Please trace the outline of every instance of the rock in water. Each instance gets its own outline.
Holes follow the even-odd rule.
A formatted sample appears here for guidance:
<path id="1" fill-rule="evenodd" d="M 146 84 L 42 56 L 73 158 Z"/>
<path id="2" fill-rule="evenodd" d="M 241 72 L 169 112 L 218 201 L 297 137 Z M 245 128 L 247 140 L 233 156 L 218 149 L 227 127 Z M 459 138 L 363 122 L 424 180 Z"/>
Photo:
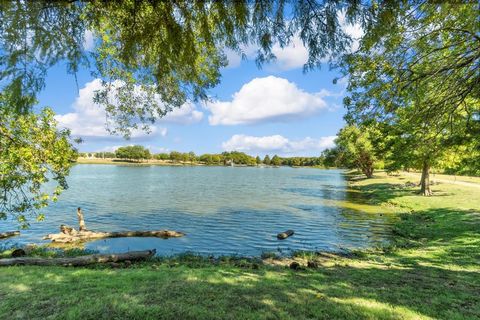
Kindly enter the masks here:
<path id="1" fill-rule="evenodd" d="M 294 233 L 294 231 L 292 230 L 287 230 L 287 231 L 277 234 L 277 238 L 280 240 L 282 240 L 287 238 L 293 235 Z"/>

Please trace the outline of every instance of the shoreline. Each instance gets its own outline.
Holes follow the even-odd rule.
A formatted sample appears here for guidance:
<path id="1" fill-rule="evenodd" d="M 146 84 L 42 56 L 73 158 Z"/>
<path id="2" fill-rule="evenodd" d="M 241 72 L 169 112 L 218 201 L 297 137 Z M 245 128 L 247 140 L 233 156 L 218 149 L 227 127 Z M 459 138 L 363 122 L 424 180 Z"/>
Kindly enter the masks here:
<path id="1" fill-rule="evenodd" d="M 339 169 L 337 168 L 326 168 L 318 166 L 283 166 L 263 165 L 265 164 L 257 165 L 249 165 L 239 164 L 234 166 L 221 164 L 209 164 L 198 162 L 175 162 L 171 160 L 159 160 L 153 159 L 141 162 L 129 161 L 118 159 L 103 159 L 79 158 L 72 164 L 95 164 L 110 165 L 133 166 L 161 166 L 184 167 L 196 167 L 194 166 L 203 167 L 234 167 L 269 168 L 279 168 L 283 167 L 294 168 L 302 168 L 325 169 L 325 170 L 332 169 Z"/>

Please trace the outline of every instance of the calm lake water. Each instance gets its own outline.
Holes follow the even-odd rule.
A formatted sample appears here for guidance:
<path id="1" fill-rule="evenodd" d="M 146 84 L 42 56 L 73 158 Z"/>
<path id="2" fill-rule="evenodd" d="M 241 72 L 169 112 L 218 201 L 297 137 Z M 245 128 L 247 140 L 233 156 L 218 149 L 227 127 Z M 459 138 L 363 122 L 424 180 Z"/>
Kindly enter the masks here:
<path id="1" fill-rule="evenodd" d="M 32 223 L 30 229 L 23 231 L 21 236 L 9 239 L 9 243 L 45 243 L 41 239 L 45 234 L 58 232 L 60 223 L 77 227 L 76 209 L 79 205 L 84 211 L 86 224 L 89 229 L 102 231 L 171 229 L 186 232 L 186 237 L 171 239 L 145 238 L 123 238 L 100 240 L 86 244 L 86 248 L 97 250 L 101 252 L 115 252 L 156 248 L 159 255 L 167 255 L 191 251 L 198 253 L 218 255 L 226 254 L 253 255 L 274 251 L 285 254 L 293 250 L 310 250 L 337 251 L 345 249 L 371 247 L 385 242 L 389 238 L 391 222 L 396 218 L 390 214 L 368 213 L 365 207 L 357 206 L 355 194 L 347 191 L 345 178 L 340 170 L 326 170 L 298 168 L 165 167 L 155 166 L 75 165 L 68 179 L 70 188 L 62 194 L 59 201 L 47 208 L 45 221 Z M 296 233 L 285 241 L 277 240 L 276 234 L 291 228 Z M 12 224 L 1 221 L 0 230 L 12 230 Z"/>

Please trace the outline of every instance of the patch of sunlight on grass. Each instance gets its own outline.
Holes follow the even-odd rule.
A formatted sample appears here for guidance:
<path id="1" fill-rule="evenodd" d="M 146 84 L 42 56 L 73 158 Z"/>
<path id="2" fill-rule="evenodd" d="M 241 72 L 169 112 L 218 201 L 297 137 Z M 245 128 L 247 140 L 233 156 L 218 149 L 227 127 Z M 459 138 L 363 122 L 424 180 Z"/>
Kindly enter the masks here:
<path id="1" fill-rule="evenodd" d="M 28 286 L 24 284 L 12 284 L 8 287 L 13 291 L 22 292 L 27 292 L 31 290 L 32 289 Z"/>
<path id="2" fill-rule="evenodd" d="M 251 285 L 260 281 L 259 275 L 251 273 L 243 273 L 239 271 L 235 272 L 221 271 L 210 275 L 206 277 L 200 277 L 196 275 L 189 275 L 186 277 L 186 281 L 193 282 L 201 281 L 205 281 L 212 284 L 226 284 L 235 285 L 242 284 L 242 286 L 246 286 Z"/>
<path id="3" fill-rule="evenodd" d="M 273 300 L 269 299 L 262 299 L 261 302 L 262 303 L 268 306 L 272 306 L 271 307 L 275 306 L 275 304 Z"/>
<path id="4" fill-rule="evenodd" d="M 340 200 L 326 199 L 322 200 L 322 204 L 326 206 L 333 207 L 338 207 L 355 211 L 359 211 L 364 213 L 373 214 L 392 214 L 401 211 L 392 207 L 386 206 L 372 205 L 344 200 Z"/>
<path id="5" fill-rule="evenodd" d="M 352 260 L 352 262 L 348 263 L 348 267 L 358 269 L 367 269 L 390 270 L 407 270 L 412 269 L 409 267 L 404 265 L 394 264 L 392 263 L 393 259 L 383 258 L 382 256 L 382 259 L 377 258 L 373 260 L 362 260 L 356 261 Z"/>
<path id="6" fill-rule="evenodd" d="M 433 318 L 420 314 L 402 306 L 395 306 L 390 304 L 382 303 L 372 299 L 358 298 L 346 298 L 342 299 L 338 298 L 331 298 L 330 300 L 340 304 L 349 305 L 362 308 L 365 312 L 376 317 L 398 319 L 406 319 L 404 320 L 413 319 L 417 320 L 420 319 L 433 319 Z"/>
<path id="7" fill-rule="evenodd" d="M 43 276 L 47 279 L 48 279 L 49 282 L 62 282 L 64 280 L 64 276 L 51 273 L 48 273 Z"/>

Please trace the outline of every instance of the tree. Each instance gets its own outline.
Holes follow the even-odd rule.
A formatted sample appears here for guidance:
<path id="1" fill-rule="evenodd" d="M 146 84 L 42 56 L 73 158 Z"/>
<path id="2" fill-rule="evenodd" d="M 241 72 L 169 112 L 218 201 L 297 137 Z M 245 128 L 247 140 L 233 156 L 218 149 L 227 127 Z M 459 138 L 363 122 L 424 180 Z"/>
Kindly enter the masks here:
<path id="1" fill-rule="evenodd" d="M 346 168 L 347 166 L 345 159 L 343 150 L 337 146 L 332 148 L 326 149 L 322 152 L 323 161 L 323 165 L 326 167 Z"/>
<path id="2" fill-rule="evenodd" d="M 282 161 L 281 158 L 276 155 L 274 155 L 271 160 L 271 165 L 278 166 L 282 165 Z"/>
<path id="3" fill-rule="evenodd" d="M 423 171 L 420 182 L 422 195 L 431 195 L 429 180 L 430 169 L 449 149 L 479 138 L 472 131 L 472 120 L 479 111 L 480 55 L 480 48 L 477 30 L 477 10 L 473 4 L 453 4 L 447 3 L 431 4 L 424 2 L 408 10 L 387 18 L 386 23 L 392 27 L 365 36 L 358 52 L 346 55 L 340 64 L 345 75 L 349 75 L 348 94 L 344 101 L 348 111 L 346 121 L 368 128 L 372 123 L 378 123 L 386 138 L 385 152 L 390 169 L 407 168 L 415 168 Z"/>
<path id="4" fill-rule="evenodd" d="M 265 165 L 269 165 L 271 164 L 271 160 L 269 156 L 270 155 L 266 155 L 264 158 L 263 162 Z"/>
<path id="5" fill-rule="evenodd" d="M 255 160 L 257 165 L 263 164 L 262 163 L 262 162 L 261 158 L 257 155 Z"/>
<path id="6" fill-rule="evenodd" d="M 138 161 L 146 159 L 150 159 L 151 157 L 150 151 L 144 147 L 140 145 L 135 145 L 133 146 L 127 146 L 118 148 L 115 153 L 117 158 L 124 159 L 132 160 L 136 160 Z"/>
<path id="7" fill-rule="evenodd" d="M 376 130 L 370 127 L 364 127 L 360 128 L 352 125 L 342 128 L 339 132 L 335 141 L 336 144 L 342 151 L 346 166 L 349 168 L 358 168 L 367 178 L 371 178 L 373 176 L 374 168 L 374 164 L 377 159 L 372 141 L 378 134 Z"/>
<path id="8" fill-rule="evenodd" d="M 72 162 L 76 160 L 77 154 L 69 139 L 69 132 L 64 130 L 59 131 L 52 110 L 44 109 L 38 114 L 31 113 L 23 115 L 16 114 L 11 108 L 5 105 L 5 101 L 0 95 L 0 188 L 1 192 L 0 199 L 0 219 L 6 219 L 8 214 L 15 218 L 22 227 L 28 227 L 28 216 L 34 216 L 38 220 L 42 220 L 44 216 L 38 210 L 48 205 L 49 201 L 56 201 L 58 196 L 67 186 L 66 178 Z M 41 186 L 50 181 L 54 191 L 49 192 Z"/>
<path id="9" fill-rule="evenodd" d="M 480 99 L 480 37 L 478 33 L 478 4 L 473 2 L 444 2 L 412 1 L 401 5 L 389 15 L 383 15 L 383 22 L 366 32 L 358 52 L 345 55 L 341 64 L 344 74 L 349 76 L 349 90 L 352 94 L 349 99 L 354 100 L 363 99 L 363 104 L 354 103 L 358 116 L 375 113 L 379 116 L 390 113 L 415 101 L 417 109 L 412 121 L 422 121 L 427 117 L 433 122 L 449 123 L 449 116 L 455 117 L 455 113 L 464 111 L 471 116 L 480 110 L 478 105 L 472 107 L 467 101 Z M 355 68 L 360 64 L 369 65 L 369 70 Z M 422 91 L 421 95 L 416 94 L 419 87 Z M 371 79 L 372 85 L 364 86 Z M 362 99 L 363 90 L 368 94 Z"/>
<path id="10" fill-rule="evenodd" d="M 160 160 L 168 160 L 169 158 L 169 154 L 165 153 L 158 153 L 160 154 L 156 154 L 155 157 L 154 155 L 155 159 Z"/>
<path id="11" fill-rule="evenodd" d="M 445 127 L 441 125 L 442 121 L 436 122 L 432 122 L 428 119 L 424 119 L 422 123 L 411 121 L 412 114 L 417 112 L 418 106 L 412 104 L 398 110 L 392 115 L 387 123 L 381 123 L 379 128 L 381 128 L 383 139 L 383 150 L 387 164 L 387 169 L 394 170 L 412 168 L 421 170 L 422 174 L 420 179 L 421 193 L 426 196 L 433 195 L 430 186 L 430 169 L 440 163 L 450 153 L 455 150 L 461 149 L 468 150 L 464 145 L 471 144 L 475 137 L 465 124 L 467 117 L 465 113 L 458 113 L 454 115 L 448 115 L 452 125 Z"/>
<path id="12" fill-rule="evenodd" d="M 196 162 L 197 158 L 194 152 L 192 151 L 188 153 L 188 158 L 190 162 Z"/>
<path id="13" fill-rule="evenodd" d="M 170 160 L 176 162 L 178 162 L 182 160 L 182 154 L 179 152 L 175 151 L 171 151 L 169 155 Z"/>

